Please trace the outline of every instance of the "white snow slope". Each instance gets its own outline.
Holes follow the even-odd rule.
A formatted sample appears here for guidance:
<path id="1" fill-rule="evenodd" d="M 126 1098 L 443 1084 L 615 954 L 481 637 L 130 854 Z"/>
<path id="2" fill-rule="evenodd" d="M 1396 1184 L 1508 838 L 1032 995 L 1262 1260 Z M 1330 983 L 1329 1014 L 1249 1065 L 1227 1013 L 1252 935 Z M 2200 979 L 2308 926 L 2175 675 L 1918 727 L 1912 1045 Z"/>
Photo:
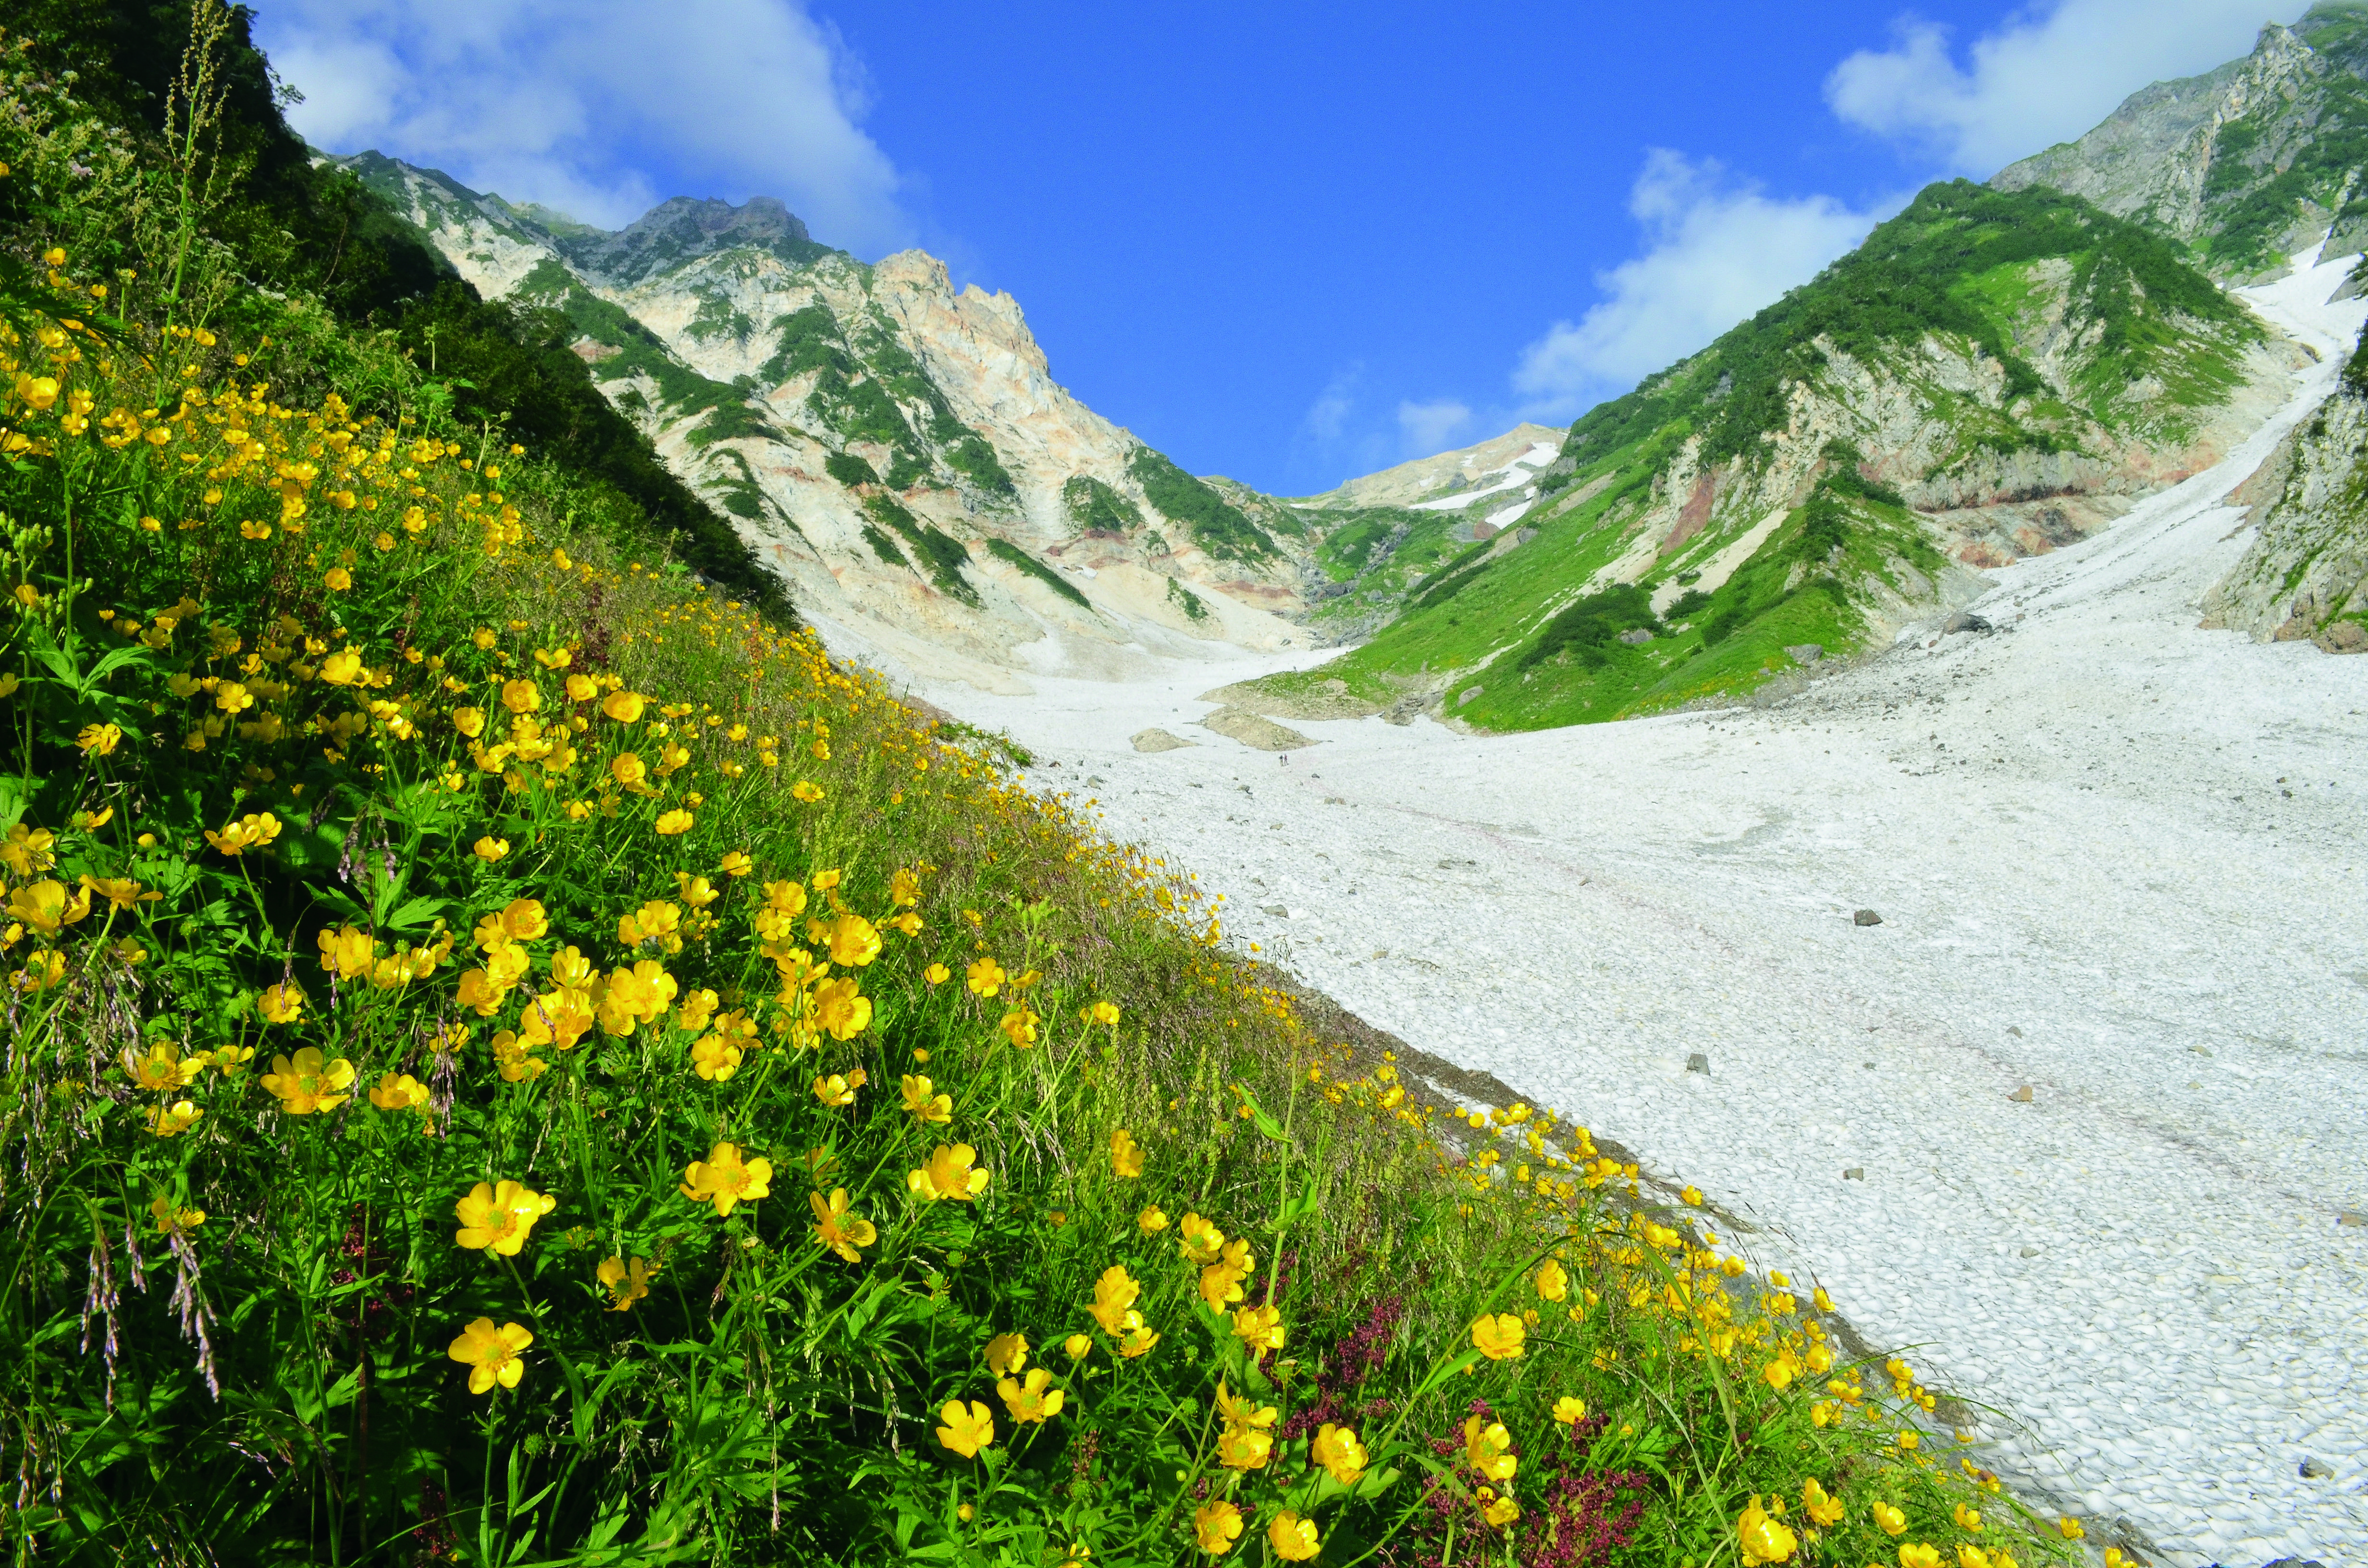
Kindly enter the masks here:
<path id="1" fill-rule="evenodd" d="M 1372 1022 L 1558 1108 L 1750 1221 L 1759 1261 L 1813 1277 L 1873 1342 L 1907 1350 L 1927 1380 L 1991 1409 L 1989 1464 L 2098 1525 L 2123 1519 L 2179 1564 L 2256 1564 L 2289 1553 L 2368 1566 L 2368 1230 L 2339 1223 L 2368 1193 L 2368 661 L 2195 629 L 2200 596 L 2244 548 L 2223 496 L 2328 389 L 2368 302 L 2322 307 L 2344 267 L 2298 271 L 2248 297 L 2326 357 L 2304 394 L 2217 468 L 2148 501 L 2091 541 L 2007 569 L 1979 610 L 2000 630 L 1913 641 L 1779 704 L 1475 741 L 1427 722 L 1299 724 L 1324 744 L 1281 762 L 1192 726 L 1205 687 L 1320 656 L 1273 657 L 1124 686 L 1045 679 L 1029 699 L 933 686 L 930 699 L 1041 750 L 1036 782 L 1099 797 L 1110 831 L 1180 858 L 1228 898 L 1229 926 Z M 1196 748 L 1138 756 L 1127 737 L 1151 723 L 1199 741 Z M 2305 1456 L 2333 1467 L 2331 1480 L 2299 1475 Z"/>

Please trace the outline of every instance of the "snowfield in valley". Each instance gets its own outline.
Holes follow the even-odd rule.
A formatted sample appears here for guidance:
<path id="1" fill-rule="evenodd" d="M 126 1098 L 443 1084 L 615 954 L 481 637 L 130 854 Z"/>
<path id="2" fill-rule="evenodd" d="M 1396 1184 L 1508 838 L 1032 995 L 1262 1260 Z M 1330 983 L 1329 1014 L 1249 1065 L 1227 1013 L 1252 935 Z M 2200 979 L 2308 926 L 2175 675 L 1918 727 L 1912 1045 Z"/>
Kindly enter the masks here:
<path id="1" fill-rule="evenodd" d="M 2368 1230 L 2341 1220 L 2368 1203 L 2368 661 L 2195 629 L 2201 595 L 2243 551 L 2242 514 L 2220 502 L 2329 389 L 2368 303 L 2321 304 L 2345 271 L 2338 262 L 2248 293 L 2261 312 L 2323 355 L 2301 396 L 2218 467 L 2150 500 L 2090 541 L 2003 570 L 1977 611 L 1996 631 L 1923 634 L 1775 703 L 1547 733 L 1473 739 L 1429 722 L 1292 722 L 1318 744 L 1281 761 L 1198 727 L 1200 691 L 1322 655 L 1218 658 L 1127 685 L 1042 679 L 1027 698 L 923 681 L 919 693 L 1038 752 L 1033 784 L 1097 798 L 1109 833 L 1151 845 L 1224 895 L 1228 932 L 1410 1043 L 1478 1069 L 1636 1151 L 1656 1176 L 1695 1184 L 1755 1231 L 1740 1239 L 1759 1261 L 1821 1284 L 1869 1340 L 1903 1348 L 1929 1383 L 1982 1407 L 1990 1462 L 2031 1496 L 2136 1530 L 2176 1564 L 2258 1564 L 2286 1554 L 2368 1565 Z M 1196 744 L 1145 756 L 1128 739 L 1156 724 Z"/>

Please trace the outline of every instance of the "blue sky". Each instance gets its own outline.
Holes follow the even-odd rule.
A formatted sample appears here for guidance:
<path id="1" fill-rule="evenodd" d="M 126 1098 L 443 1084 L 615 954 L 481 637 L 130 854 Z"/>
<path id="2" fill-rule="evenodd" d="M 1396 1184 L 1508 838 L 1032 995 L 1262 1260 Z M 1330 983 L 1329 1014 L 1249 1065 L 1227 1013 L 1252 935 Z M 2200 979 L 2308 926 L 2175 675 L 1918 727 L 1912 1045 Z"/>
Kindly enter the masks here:
<path id="1" fill-rule="evenodd" d="M 258 0 L 258 36 L 305 100 L 291 117 L 315 143 L 344 153 L 373 146 L 518 199 L 539 199 L 613 226 L 668 196 L 780 196 L 826 241 L 870 259 L 914 244 L 948 258 L 958 280 L 1013 293 L 1068 388 L 1189 468 L 1294 494 L 1533 419 L 1560 425 L 1801 282 L 1928 180 L 1994 168 L 2089 127 L 2135 87 L 2243 54 L 2262 21 L 2299 15 L 2300 0 L 1938 0 L 1907 12 L 1892 0 L 1688 6 L 1275 5 L 983 6 L 922 0 Z"/>

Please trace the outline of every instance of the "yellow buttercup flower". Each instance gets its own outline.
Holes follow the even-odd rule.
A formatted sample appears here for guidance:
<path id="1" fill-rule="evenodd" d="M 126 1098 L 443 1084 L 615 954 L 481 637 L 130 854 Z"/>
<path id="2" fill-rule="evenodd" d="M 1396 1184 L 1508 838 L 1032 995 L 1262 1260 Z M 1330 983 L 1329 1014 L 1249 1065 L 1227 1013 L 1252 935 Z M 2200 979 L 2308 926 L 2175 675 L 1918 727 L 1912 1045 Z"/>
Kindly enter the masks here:
<path id="1" fill-rule="evenodd" d="M 1100 1276 L 1096 1284 L 1094 1301 L 1089 1311 L 1105 1333 L 1114 1338 L 1120 1337 L 1141 1323 L 1140 1317 L 1131 1311 L 1140 1294 L 1141 1286 L 1121 1265 L 1112 1265 Z"/>
<path id="2" fill-rule="evenodd" d="M 345 1092 L 356 1079 L 355 1068 L 344 1058 L 324 1062 L 321 1051 L 308 1047 L 300 1049 L 293 1057 L 274 1056 L 272 1072 L 261 1077 L 263 1088 L 279 1097 L 281 1110 L 291 1115 L 303 1115 L 334 1109 L 348 1097 Z"/>
<path id="3" fill-rule="evenodd" d="M 1139 1358 L 1158 1344 L 1160 1335 L 1137 1320 L 1115 1346 L 1121 1356 L 1129 1359 Z M 1130 1317 L 1139 1317 L 1139 1314 L 1130 1313 Z"/>
<path id="4" fill-rule="evenodd" d="M 524 1245 L 535 1222 L 556 1208 L 556 1199 L 536 1192 L 515 1180 L 504 1179 L 495 1184 L 478 1183 L 455 1204 L 455 1214 L 461 1225 L 454 1239 L 462 1249 L 490 1250 L 505 1256 L 516 1256 Z"/>
<path id="5" fill-rule="evenodd" d="M 770 1163 L 763 1158 L 744 1162 L 740 1147 L 729 1142 L 716 1142 L 704 1162 L 693 1162 L 685 1168 L 685 1179 L 678 1191 L 698 1202 L 712 1202 L 719 1217 L 727 1217 L 738 1203 L 769 1197 Z"/>
<path id="6" fill-rule="evenodd" d="M 974 1458 L 980 1450 L 993 1445 L 996 1436 L 991 1412 L 982 1403 L 951 1401 L 945 1405 L 940 1414 L 944 1424 L 937 1428 L 936 1434 L 941 1445 L 962 1458 Z"/>
<path id="7" fill-rule="evenodd" d="M 994 1336 L 987 1342 L 983 1352 L 983 1358 L 990 1374 L 1000 1377 L 1019 1372 L 1024 1369 L 1030 1350 L 1029 1343 L 1023 1335 L 1012 1333 Z"/>
<path id="8" fill-rule="evenodd" d="M 504 706 L 514 714 L 526 714 L 539 710 L 541 704 L 541 695 L 538 687 L 531 680 L 513 679 L 504 683 L 500 695 Z"/>
<path id="9" fill-rule="evenodd" d="M 1081 1333 L 1070 1335 L 1064 1342 L 1064 1349 L 1072 1361 L 1081 1360 L 1090 1353 L 1092 1343 L 1090 1336 Z"/>
<path id="10" fill-rule="evenodd" d="M 792 788 L 791 792 L 795 799 L 805 803 L 813 803 L 824 798 L 824 789 L 807 780 L 800 779 Z"/>
<path id="11" fill-rule="evenodd" d="M 161 1139 L 174 1137 L 192 1127 L 205 1113 L 188 1100 L 180 1100 L 168 1107 L 159 1106 L 151 1112 L 148 1127 L 154 1135 Z"/>
<path id="12" fill-rule="evenodd" d="M 874 1244 L 878 1237 L 875 1225 L 848 1210 L 849 1196 L 845 1188 L 834 1189 L 826 1199 L 819 1192 L 810 1192 L 809 1200 L 816 1221 L 812 1232 L 814 1240 L 849 1262 L 861 1262 L 860 1249 Z"/>
<path id="13" fill-rule="evenodd" d="M 1901 1568 L 1941 1568 L 1941 1560 L 1938 1549 L 1931 1545 L 1918 1542 L 1903 1544 L 1897 1551 Z"/>
<path id="14" fill-rule="evenodd" d="M 1228 1552 L 1243 1532 L 1243 1517 L 1234 1503 L 1221 1499 L 1209 1502 L 1196 1508 L 1193 1517 L 1195 1541 L 1200 1551 L 1211 1556 L 1222 1556 Z"/>
<path id="15" fill-rule="evenodd" d="M 970 990 L 984 997 L 995 997 L 1008 978 L 1007 973 L 992 957 L 984 957 L 970 964 L 967 972 L 967 983 Z"/>
<path id="16" fill-rule="evenodd" d="M 76 744 L 85 753 L 102 756 L 111 755 L 122 738 L 122 730 L 114 724 L 92 724 L 83 728 L 76 736 Z"/>
<path id="17" fill-rule="evenodd" d="M 145 1052 L 125 1051 L 123 1058 L 126 1072 L 135 1087 L 149 1092 L 167 1092 L 186 1086 L 200 1075 L 211 1058 L 202 1053 L 184 1061 L 176 1043 L 169 1040 L 154 1042 Z"/>
<path id="18" fill-rule="evenodd" d="M 620 689 L 610 694 L 602 703 L 602 712 L 612 721 L 624 723 L 635 722 L 640 719 L 646 706 L 646 699 L 637 693 Z"/>
<path id="19" fill-rule="evenodd" d="M 907 1172 L 907 1189 L 927 1200 L 973 1201 L 989 1184 L 989 1172 L 972 1168 L 976 1151 L 965 1142 L 953 1145 L 937 1145 L 925 1167 Z"/>
<path id="20" fill-rule="evenodd" d="M 523 1373 L 522 1352 L 533 1343 L 533 1333 L 512 1322 L 496 1327 L 489 1318 L 481 1317 L 472 1321 L 450 1346 L 449 1358 L 470 1367 L 469 1390 L 472 1394 L 485 1394 L 495 1387 L 516 1388 Z"/>
<path id="21" fill-rule="evenodd" d="M 660 835 L 674 836 L 688 833 L 694 824 L 693 813 L 680 809 L 674 809 L 662 813 L 654 824 L 655 832 Z"/>
<path id="22" fill-rule="evenodd" d="M 1138 1215 L 1137 1225 L 1142 1233 L 1147 1237 L 1165 1230 L 1170 1224 L 1167 1216 L 1156 1205 L 1145 1207 Z"/>
<path id="23" fill-rule="evenodd" d="M 940 984 L 951 978 L 951 971 L 943 962 L 931 962 L 924 971 L 924 978 L 932 987 Z"/>
<path id="24" fill-rule="evenodd" d="M 1803 1490 L 1804 1511 L 1814 1524 L 1828 1528 L 1841 1523 L 1845 1516 L 1844 1506 L 1840 1500 L 1826 1493 L 1815 1477 L 1804 1480 Z"/>
<path id="25" fill-rule="evenodd" d="M 725 875 L 737 878 L 750 874 L 754 869 L 754 862 L 746 853 L 735 849 L 725 854 L 721 859 L 720 869 Z"/>
<path id="26" fill-rule="evenodd" d="M 1532 1283 L 1539 1296 L 1544 1301 L 1559 1302 L 1566 1298 L 1568 1284 L 1568 1274 L 1555 1259 L 1547 1258 L 1534 1275 Z"/>
<path id="27" fill-rule="evenodd" d="M 1288 1562 L 1313 1560 L 1319 1552 L 1318 1532 L 1314 1520 L 1301 1517 L 1292 1510 L 1283 1509 L 1277 1514 L 1268 1528 L 1268 1540 L 1276 1555 Z"/>
<path id="28" fill-rule="evenodd" d="M 1217 1447 L 1217 1456 L 1221 1464 L 1226 1468 L 1242 1471 L 1265 1468 L 1270 1460 L 1273 1442 L 1272 1433 L 1260 1429 L 1229 1426 L 1220 1433 Z"/>
<path id="29" fill-rule="evenodd" d="M 1206 1265 L 1215 1262 L 1226 1239 L 1219 1228 L 1195 1212 L 1188 1211 L 1179 1223 L 1179 1250 L 1186 1258 L 1197 1264 Z"/>
<path id="30" fill-rule="evenodd" d="M 903 1108 L 925 1124 L 943 1124 L 950 1121 L 951 1106 L 951 1096 L 936 1092 L 932 1080 L 925 1075 L 904 1075 L 901 1081 Z"/>
<path id="31" fill-rule="evenodd" d="M 1107 1001 L 1099 1001 L 1087 1009 L 1088 1020 L 1092 1023 L 1113 1028 L 1120 1022 L 1121 1013 L 1116 1004 Z"/>
<path id="32" fill-rule="evenodd" d="M 370 1091 L 369 1098 L 373 1106 L 382 1110 L 403 1111 L 425 1105 L 429 1097 L 429 1091 L 411 1075 L 390 1072 L 383 1074 L 378 1085 Z"/>
<path id="33" fill-rule="evenodd" d="M 837 976 L 815 986 L 813 993 L 814 1021 L 835 1040 L 843 1041 L 864 1030 L 873 1015 L 872 1000 L 860 994 L 855 979 Z"/>
<path id="34" fill-rule="evenodd" d="M 1740 1515 L 1736 1527 L 1741 1560 L 1746 1568 L 1758 1568 L 1761 1564 L 1788 1561 L 1797 1549 L 1798 1540 L 1794 1533 L 1777 1518 L 1767 1513 L 1756 1494 Z"/>
<path id="35" fill-rule="evenodd" d="M 481 837 L 472 846 L 472 852 L 478 858 L 488 863 L 497 861 L 509 854 L 510 846 L 508 840 L 486 835 Z"/>
<path id="36" fill-rule="evenodd" d="M 208 842 L 222 854 L 235 858 L 247 849 L 265 846 L 274 841 L 282 830 L 282 824 L 271 812 L 248 814 L 225 825 L 219 833 L 210 830 L 204 834 Z"/>
<path id="37" fill-rule="evenodd" d="M 856 1090 L 864 1081 L 863 1072 L 860 1068 L 855 1074 L 848 1075 L 819 1075 L 813 1081 L 813 1094 L 825 1108 L 838 1108 L 851 1106 L 855 1101 Z"/>
<path id="38" fill-rule="evenodd" d="M 1244 1341 L 1255 1360 L 1282 1348 L 1286 1335 L 1286 1329 L 1280 1320 L 1280 1309 L 1269 1305 L 1261 1307 L 1246 1307 L 1232 1313 L 1233 1335 Z"/>
<path id="39" fill-rule="evenodd" d="M 300 985 L 291 981 L 274 984 L 265 989 L 256 998 L 256 1011 L 268 1023 L 282 1025 L 297 1021 L 306 999 L 305 994 Z"/>
<path id="40" fill-rule="evenodd" d="M 645 1258 L 609 1256 L 597 1267 L 596 1278 L 613 1298 L 609 1311 L 625 1312 L 650 1294 L 650 1282 L 655 1272 L 654 1266 Z"/>
<path id="41" fill-rule="evenodd" d="M 1584 1400 L 1565 1395 L 1557 1400 L 1553 1411 L 1553 1419 L 1559 1424 L 1570 1426 L 1586 1418 L 1587 1409 Z"/>
<path id="42" fill-rule="evenodd" d="M 159 1194 L 152 1199 L 149 1209 L 154 1229 L 161 1235 L 185 1237 L 204 1224 L 207 1217 L 204 1210 L 193 1208 L 184 1209 L 176 1207 L 169 1197 Z"/>
<path id="43" fill-rule="evenodd" d="M 1144 1168 L 1144 1152 L 1135 1142 L 1130 1131 L 1121 1127 L 1111 1134 L 1110 1146 L 1113 1174 L 1122 1178 L 1131 1179 L 1141 1177 Z"/>
<path id="44" fill-rule="evenodd" d="M 1474 1323 L 1471 1332 L 1473 1343 L 1490 1360 L 1503 1360 L 1517 1358 L 1522 1354 L 1525 1334 L 1524 1321 L 1517 1315 L 1508 1314 L 1484 1314 Z"/>
<path id="45" fill-rule="evenodd" d="M 1511 1480 L 1518 1470 L 1518 1458 L 1510 1452 L 1512 1438 L 1502 1423 L 1484 1423 L 1477 1415 L 1467 1418 L 1463 1426 L 1466 1463 L 1484 1480 L 1499 1483 Z"/>
<path id="46" fill-rule="evenodd" d="M 1511 1495 L 1494 1495 L 1490 1488 L 1484 1487 L 1479 1489 L 1477 1495 L 1484 1500 L 1483 1516 L 1485 1522 L 1493 1527 L 1501 1528 L 1517 1520 L 1520 1516 L 1520 1510 L 1516 1500 Z"/>
<path id="47" fill-rule="evenodd" d="M 1062 1391 L 1049 1388 L 1051 1373 L 1040 1366 L 1026 1373 L 1024 1381 L 1007 1376 L 997 1382 L 997 1392 L 1015 1422 L 1022 1424 L 1043 1422 L 1059 1414 L 1065 1404 L 1065 1395 Z"/>
<path id="48" fill-rule="evenodd" d="M 1903 1511 L 1889 1503 L 1878 1500 L 1870 1504 L 1870 1514 L 1876 1525 L 1886 1533 L 1895 1536 L 1904 1533 L 1908 1525 Z"/>
<path id="49" fill-rule="evenodd" d="M 1353 1427 L 1328 1424 L 1322 1426 L 1311 1446 L 1311 1457 L 1329 1473 L 1336 1482 L 1345 1486 L 1357 1484 L 1371 1459 Z"/>

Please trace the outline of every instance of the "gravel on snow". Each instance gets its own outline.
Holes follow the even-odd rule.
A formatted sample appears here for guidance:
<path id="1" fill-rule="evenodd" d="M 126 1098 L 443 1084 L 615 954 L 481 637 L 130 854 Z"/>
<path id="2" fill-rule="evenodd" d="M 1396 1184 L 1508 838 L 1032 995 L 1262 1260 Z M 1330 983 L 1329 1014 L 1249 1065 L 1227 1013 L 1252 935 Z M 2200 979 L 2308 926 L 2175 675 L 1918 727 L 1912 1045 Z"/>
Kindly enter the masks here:
<path id="1" fill-rule="evenodd" d="M 1038 751 L 1032 783 L 1098 799 L 1107 831 L 1180 859 L 1226 897 L 1227 927 L 1370 1021 L 1613 1137 L 1755 1224 L 1754 1255 L 1819 1281 L 1871 1341 L 1905 1347 L 1927 1381 L 1984 1408 L 1993 1467 L 2099 1524 L 2125 1520 L 2179 1564 L 2257 1563 L 2289 1553 L 2368 1565 L 2368 1231 L 2338 1223 L 2368 1196 L 2368 661 L 2196 629 L 2199 597 L 2245 548 L 2225 495 L 2329 389 L 2368 302 L 2325 306 L 2343 262 L 2248 292 L 2260 311 L 2324 355 L 2299 398 L 2216 468 L 2146 502 L 2092 540 L 2005 569 L 1977 610 L 1997 631 L 1920 634 L 1778 702 L 1543 733 L 1474 739 L 1429 722 L 1293 722 L 1320 744 L 1281 761 L 1196 727 L 1199 690 L 1324 655 L 1220 659 L 1127 686 L 1042 678 L 1025 699 L 921 682 L 923 696 Z M 1127 738 L 1155 724 L 1198 744 L 1143 756 Z"/>

